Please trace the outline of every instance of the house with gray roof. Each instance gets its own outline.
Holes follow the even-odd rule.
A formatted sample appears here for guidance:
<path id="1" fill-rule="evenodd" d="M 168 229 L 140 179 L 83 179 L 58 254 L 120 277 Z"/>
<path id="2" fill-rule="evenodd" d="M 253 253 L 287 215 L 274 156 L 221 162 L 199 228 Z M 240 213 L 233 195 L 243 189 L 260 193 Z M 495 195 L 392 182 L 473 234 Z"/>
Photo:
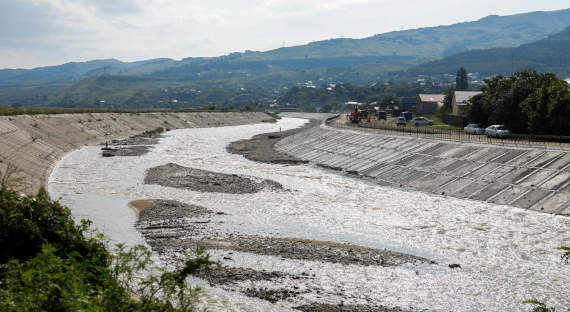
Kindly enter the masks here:
<path id="1" fill-rule="evenodd" d="M 438 108 L 442 107 L 445 98 L 445 94 L 418 94 L 416 101 L 416 112 L 420 115 L 428 115 L 435 114 Z"/>
<path id="2" fill-rule="evenodd" d="M 471 103 L 470 101 L 472 97 L 482 93 L 481 91 L 455 91 L 452 101 L 452 115 L 457 116 L 463 117 L 467 117 Z"/>

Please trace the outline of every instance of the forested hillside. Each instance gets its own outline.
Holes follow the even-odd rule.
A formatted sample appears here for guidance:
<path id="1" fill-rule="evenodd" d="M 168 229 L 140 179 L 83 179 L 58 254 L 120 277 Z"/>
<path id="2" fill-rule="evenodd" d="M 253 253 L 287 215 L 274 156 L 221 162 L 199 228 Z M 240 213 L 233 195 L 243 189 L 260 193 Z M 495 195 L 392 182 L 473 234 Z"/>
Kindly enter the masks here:
<path id="1" fill-rule="evenodd" d="M 315 42 L 305 45 L 281 48 L 264 52 L 247 51 L 243 53 L 232 53 L 227 56 L 188 58 L 179 61 L 168 59 L 157 59 L 128 63 L 112 59 L 74 63 L 28 70 L 18 69 L 0 70 L 0 105 L 35 106 L 95 107 L 115 108 L 126 107 L 148 108 L 193 107 L 204 105 L 216 105 L 222 107 L 263 106 L 263 102 L 280 97 L 292 86 L 310 83 L 320 86 L 329 84 L 348 83 L 364 85 L 401 77 L 397 74 L 422 63 L 466 50 L 496 47 L 514 47 L 545 38 L 549 35 L 570 26 L 570 9 L 560 11 L 527 13 L 508 16 L 489 16 L 474 22 L 385 33 L 362 39 L 334 39 Z M 454 64 L 433 71 L 454 67 L 452 73 L 458 67 Z"/>
<path id="2" fill-rule="evenodd" d="M 529 69 L 536 70 L 540 72 L 551 72 L 563 77 L 570 77 L 570 26 L 562 31 L 547 38 L 533 43 L 525 44 L 515 48 L 497 48 L 473 51 L 452 55 L 439 60 L 423 64 L 408 71 L 411 74 L 419 74 L 434 75 L 446 73 L 453 73 L 460 67 L 464 67 L 468 68 L 470 72 L 478 72 L 484 75 L 508 74 L 525 69 Z"/>

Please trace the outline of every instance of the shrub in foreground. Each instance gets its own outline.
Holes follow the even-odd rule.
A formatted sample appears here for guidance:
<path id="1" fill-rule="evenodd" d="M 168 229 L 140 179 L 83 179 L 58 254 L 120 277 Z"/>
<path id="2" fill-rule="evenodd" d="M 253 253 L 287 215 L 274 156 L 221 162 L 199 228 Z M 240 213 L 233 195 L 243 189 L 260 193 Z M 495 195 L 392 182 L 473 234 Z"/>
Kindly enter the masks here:
<path id="1" fill-rule="evenodd" d="M 199 250 L 183 264 L 182 269 L 171 271 L 154 267 L 151 258 L 151 252 L 143 246 L 138 246 L 128 249 L 121 245 L 112 253 L 107 250 L 101 236 L 90 235 L 88 222 L 83 220 L 79 226 L 73 222 L 69 209 L 50 199 L 45 195 L 26 197 L 5 189 L 0 189 L 0 311 L 186 311 L 193 310 L 199 290 L 188 284 L 185 278 L 213 264 L 203 250 Z"/>

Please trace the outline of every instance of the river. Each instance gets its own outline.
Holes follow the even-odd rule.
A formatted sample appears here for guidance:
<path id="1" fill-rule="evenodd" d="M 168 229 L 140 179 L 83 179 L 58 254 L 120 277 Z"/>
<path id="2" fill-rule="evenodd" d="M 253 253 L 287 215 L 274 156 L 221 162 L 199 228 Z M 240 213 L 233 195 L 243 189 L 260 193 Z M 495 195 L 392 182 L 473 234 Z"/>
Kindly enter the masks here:
<path id="1" fill-rule="evenodd" d="M 284 118 L 275 124 L 266 123 L 230 127 L 183 129 L 167 132 L 148 154 L 135 157 L 101 158 L 100 146 L 87 146 L 69 154 L 58 163 L 50 178 L 49 194 L 71 208 L 74 218 L 89 218 L 111 243 L 144 244 L 144 239 L 135 229 L 136 214 L 128 205 L 128 201 L 147 198 L 174 199 L 185 203 L 200 205 L 233 216 L 222 226 L 229 232 L 280 237 L 293 237 L 345 243 L 409 253 L 434 260 L 438 264 L 408 264 L 394 267 L 362 266 L 284 259 L 280 257 L 234 252 L 231 261 L 223 261 L 224 252 L 210 251 L 211 256 L 226 265 L 296 274 L 309 271 L 316 275 L 311 280 L 286 280 L 277 285 L 269 281 L 257 282 L 256 286 L 320 289 L 319 295 L 312 292 L 273 304 L 221 287 L 205 287 L 202 305 L 214 310 L 253 311 L 289 311 L 292 307 L 316 301 L 334 303 L 363 303 L 431 311 L 528 311 L 530 307 L 520 304 L 524 299 L 537 298 L 562 311 L 570 304 L 570 266 L 561 262 L 557 247 L 570 244 L 570 218 L 486 203 L 384 187 L 309 165 L 293 166 L 257 163 L 225 151 L 230 142 L 251 137 L 256 134 L 297 128 L 307 121 L 297 118 Z M 171 162 L 184 166 L 231 174 L 241 174 L 277 181 L 291 192 L 265 190 L 254 194 L 203 193 L 142 183 L 146 169 Z M 460 264 L 462 268 L 450 269 L 448 264 Z M 253 283 L 248 282 L 234 288 L 241 289 Z"/>

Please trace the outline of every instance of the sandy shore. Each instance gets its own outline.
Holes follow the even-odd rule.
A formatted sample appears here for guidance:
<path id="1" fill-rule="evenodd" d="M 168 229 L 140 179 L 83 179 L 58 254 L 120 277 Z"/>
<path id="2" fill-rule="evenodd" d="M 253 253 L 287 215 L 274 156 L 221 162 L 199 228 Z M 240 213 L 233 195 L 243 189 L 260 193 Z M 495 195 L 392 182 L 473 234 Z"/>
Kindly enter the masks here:
<path id="1" fill-rule="evenodd" d="M 273 147 L 277 142 L 283 138 L 306 130 L 310 128 L 319 126 L 322 121 L 312 119 L 309 123 L 299 128 L 280 132 L 266 133 L 254 136 L 250 139 L 233 142 L 226 148 L 229 153 L 244 155 L 243 156 L 250 160 L 267 163 L 282 164 L 292 164 L 307 163 L 307 161 L 302 160 L 284 153 L 279 152 Z"/>

